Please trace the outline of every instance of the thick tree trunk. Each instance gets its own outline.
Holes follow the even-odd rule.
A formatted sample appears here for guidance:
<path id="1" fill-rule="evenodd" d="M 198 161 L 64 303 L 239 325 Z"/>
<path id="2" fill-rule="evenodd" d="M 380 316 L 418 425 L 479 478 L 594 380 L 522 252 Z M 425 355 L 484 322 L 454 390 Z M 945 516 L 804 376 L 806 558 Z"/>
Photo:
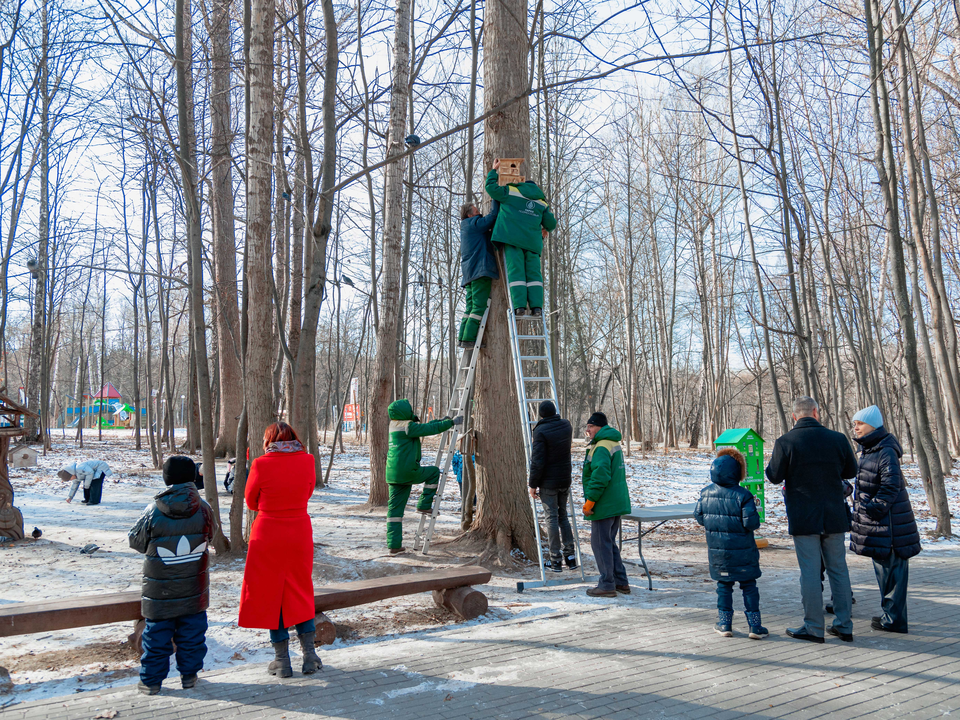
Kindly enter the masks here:
<path id="1" fill-rule="evenodd" d="M 397 336 L 399 313 L 402 237 L 403 177 L 403 162 L 395 161 L 387 165 L 385 173 L 384 234 L 381 256 L 383 261 L 379 302 L 380 317 L 377 332 L 377 352 L 374 370 L 374 381 L 370 399 L 368 432 L 370 440 L 371 464 L 371 481 L 368 502 L 371 506 L 386 506 L 388 494 L 385 478 L 386 458 L 389 441 L 387 409 L 394 395 L 394 374 L 397 358 Z M 404 152 L 409 86 L 409 46 L 411 15 L 410 0 L 398 0 L 396 15 L 390 118 L 387 147 L 387 159 Z"/>
<path id="2" fill-rule="evenodd" d="M 508 304 L 505 292 L 504 270 L 501 262 L 501 279 L 493 285 L 489 317 L 484 336 L 486 346 L 478 361 L 475 396 L 476 457 L 478 506 L 473 526 L 467 537 L 485 543 L 484 561 L 511 564 L 510 553 L 516 546 L 529 558 L 537 557 L 531 508 L 527 495 L 525 458 L 507 321 Z M 507 0 L 487 5 L 484 30 L 484 93 L 485 111 L 523 94 L 528 89 L 526 0 Z M 484 168 L 490 168 L 497 157 L 523 157 L 529 174 L 530 142 L 529 104 L 525 98 L 488 118 L 485 123 Z"/>

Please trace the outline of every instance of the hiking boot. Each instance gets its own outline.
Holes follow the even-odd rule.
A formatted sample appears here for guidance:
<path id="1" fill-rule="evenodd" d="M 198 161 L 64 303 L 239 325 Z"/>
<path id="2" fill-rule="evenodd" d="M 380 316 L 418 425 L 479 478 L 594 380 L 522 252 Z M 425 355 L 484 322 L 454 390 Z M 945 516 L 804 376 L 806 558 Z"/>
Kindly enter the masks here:
<path id="1" fill-rule="evenodd" d="M 714 630 L 723 637 L 733 637 L 732 626 L 733 612 L 718 610 L 718 620 L 714 627 Z"/>
<path id="2" fill-rule="evenodd" d="M 275 659 L 268 664 L 268 673 L 283 678 L 287 678 L 292 677 L 293 673 L 288 649 L 289 639 L 278 643 L 272 643 L 275 653 Z"/>
<path id="3" fill-rule="evenodd" d="M 300 643 L 303 663 L 302 668 L 302 673 L 306 675 L 315 673 L 322 668 L 322 662 L 315 649 L 315 632 L 309 632 L 298 635 Z"/>
<path id="4" fill-rule="evenodd" d="M 523 308 L 518 308 L 514 309 L 514 315 L 517 317 L 522 317 L 526 315 L 526 309 L 525 307 Z"/>
<path id="5" fill-rule="evenodd" d="M 616 590 L 604 590 L 598 587 L 587 589 L 585 593 L 589 596 L 593 597 L 614 598 L 618 596 Z"/>
<path id="6" fill-rule="evenodd" d="M 141 681 L 137 684 L 137 689 L 141 694 L 150 695 L 155 695 L 159 693 L 161 689 L 161 684 L 153 685 L 147 685 Z"/>
<path id="7" fill-rule="evenodd" d="M 389 554 L 391 555 L 395 555 L 403 553 L 406 551 L 406 547 L 401 547 L 397 548 L 389 548 Z"/>
<path id="8" fill-rule="evenodd" d="M 191 674 L 183 675 L 181 677 L 181 685 L 183 689 L 190 689 L 196 686 L 198 679 L 198 675 L 195 673 Z"/>
<path id="9" fill-rule="evenodd" d="M 566 559 L 566 563 L 567 567 L 571 569 L 576 569 L 578 566 L 577 561 L 575 555 L 569 555 Z"/>
<path id="10" fill-rule="evenodd" d="M 622 594 L 631 594 L 631 589 L 629 585 L 617 585 L 615 588 L 616 592 Z"/>
<path id="11" fill-rule="evenodd" d="M 562 560 L 558 559 L 545 563 L 545 568 L 554 572 L 559 573 L 563 571 L 563 567 Z"/>
<path id="12" fill-rule="evenodd" d="M 416 511 L 417 512 L 424 515 L 431 515 L 433 511 L 432 508 L 422 509 L 417 508 Z"/>
<path id="13" fill-rule="evenodd" d="M 475 346 L 475 341 L 460 341 L 457 346 L 464 349 L 473 349 Z"/>
<path id="14" fill-rule="evenodd" d="M 542 308 L 538 307 L 532 308 L 531 313 L 532 317 L 542 317 Z"/>
<path id="15" fill-rule="evenodd" d="M 844 633 L 839 631 L 836 627 L 832 626 L 826 631 L 830 634 L 841 639 L 842 641 L 847 642 L 853 642 L 853 633 Z"/>

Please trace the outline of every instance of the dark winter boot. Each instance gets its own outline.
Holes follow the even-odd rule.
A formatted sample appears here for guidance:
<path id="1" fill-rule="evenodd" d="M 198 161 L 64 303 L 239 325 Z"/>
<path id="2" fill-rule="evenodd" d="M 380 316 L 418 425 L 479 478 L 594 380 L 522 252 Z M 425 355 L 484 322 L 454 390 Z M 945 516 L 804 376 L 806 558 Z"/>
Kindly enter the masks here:
<path id="1" fill-rule="evenodd" d="M 289 639 L 278 643 L 272 643 L 275 653 L 275 660 L 271 661 L 268 667 L 268 673 L 283 678 L 291 678 L 293 673 L 288 649 Z"/>
<path id="2" fill-rule="evenodd" d="M 138 683 L 137 688 L 138 692 L 147 695 L 155 695 L 159 693 L 161 689 L 161 684 L 153 685 L 147 685 L 141 681 Z"/>
<path id="3" fill-rule="evenodd" d="M 191 674 L 183 675 L 181 677 L 181 685 L 183 689 L 191 689 L 196 686 L 198 679 L 198 675 L 195 673 Z"/>
<path id="4" fill-rule="evenodd" d="M 745 612 L 749 627 L 748 637 L 752 639 L 762 639 L 768 636 L 768 632 L 766 628 L 761 625 L 761 613 L 757 611 L 755 612 Z"/>
<path id="5" fill-rule="evenodd" d="M 315 649 L 315 632 L 309 632 L 298 635 L 300 643 L 303 663 L 302 668 L 302 673 L 306 675 L 315 673 L 322 668 L 322 662 Z"/>
<path id="6" fill-rule="evenodd" d="M 724 637 L 733 637 L 732 627 L 733 611 L 718 611 L 718 622 L 716 623 L 714 628 L 717 633 Z"/>

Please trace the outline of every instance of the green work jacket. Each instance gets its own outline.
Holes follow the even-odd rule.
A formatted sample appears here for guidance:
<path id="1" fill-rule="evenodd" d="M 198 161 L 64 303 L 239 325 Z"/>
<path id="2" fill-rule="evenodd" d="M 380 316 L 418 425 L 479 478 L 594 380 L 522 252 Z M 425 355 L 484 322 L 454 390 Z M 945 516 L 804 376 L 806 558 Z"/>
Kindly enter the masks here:
<path id="1" fill-rule="evenodd" d="M 582 479 L 584 499 L 595 503 L 592 515 L 585 516 L 587 520 L 596 521 L 631 513 L 631 504 L 628 491 L 622 450 L 619 444 L 622 438 L 621 432 L 608 425 L 600 429 L 588 447 L 583 467 Z"/>
<path id="2" fill-rule="evenodd" d="M 440 419 L 422 424 L 414 414 L 408 399 L 401 399 L 391 403 L 388 409 L 388 415 L 390 419 L 389 432 L 390 439 L 386 467 L 386 483 L 391 484 L 411 484 L 419 479 L 419 468 L 422 455 L 420 437 L 440 434 L 453 426 L 452 420 Z"/>
<path id="3" fill-rule="evenodd" d="M 543 243 L 541 228 L 551 231 L 556 228 L 557 220 L 551 211 L 542 191 L 534 182 L 528 181 L 515 185 L 499 186 L 498 181 L 499 176 L 497 170 L 491 170 L 486 177 L 485 190 L 489 196 L 501 204 L 492 235 L 492 242 L 516 246 L 526 251 L 542 255 Z"/>

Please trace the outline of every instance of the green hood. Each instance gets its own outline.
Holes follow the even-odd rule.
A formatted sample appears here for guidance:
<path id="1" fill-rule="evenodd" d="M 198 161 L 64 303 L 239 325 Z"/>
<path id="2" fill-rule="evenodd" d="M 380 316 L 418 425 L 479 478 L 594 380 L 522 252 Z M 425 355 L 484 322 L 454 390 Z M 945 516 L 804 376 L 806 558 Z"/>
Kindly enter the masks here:
<path id="1" fill-rule="evenodd" d="M 526 181 L 515 186 L 523 196 L 529 199 L 538 200 L 545 200 L 545 196 L 540 187 L 535 183 L 531 181 Z"/>
<path id="2" fill-rule="evenodd" d="M 415 418 L 413 411 L 408 399 L 400 399 L 390 404 L 388 408 L 388 415 L 391 420 L 414 420 Z"/>
<path id="3" fill-rule="evenodd" d="M 611 426 L 607 425 L 599 430 L 596 435 L 593 442 L 604 440 L 608 440 L 619 443 L 622 439 L 622 434 L 617 430 Z"/>

